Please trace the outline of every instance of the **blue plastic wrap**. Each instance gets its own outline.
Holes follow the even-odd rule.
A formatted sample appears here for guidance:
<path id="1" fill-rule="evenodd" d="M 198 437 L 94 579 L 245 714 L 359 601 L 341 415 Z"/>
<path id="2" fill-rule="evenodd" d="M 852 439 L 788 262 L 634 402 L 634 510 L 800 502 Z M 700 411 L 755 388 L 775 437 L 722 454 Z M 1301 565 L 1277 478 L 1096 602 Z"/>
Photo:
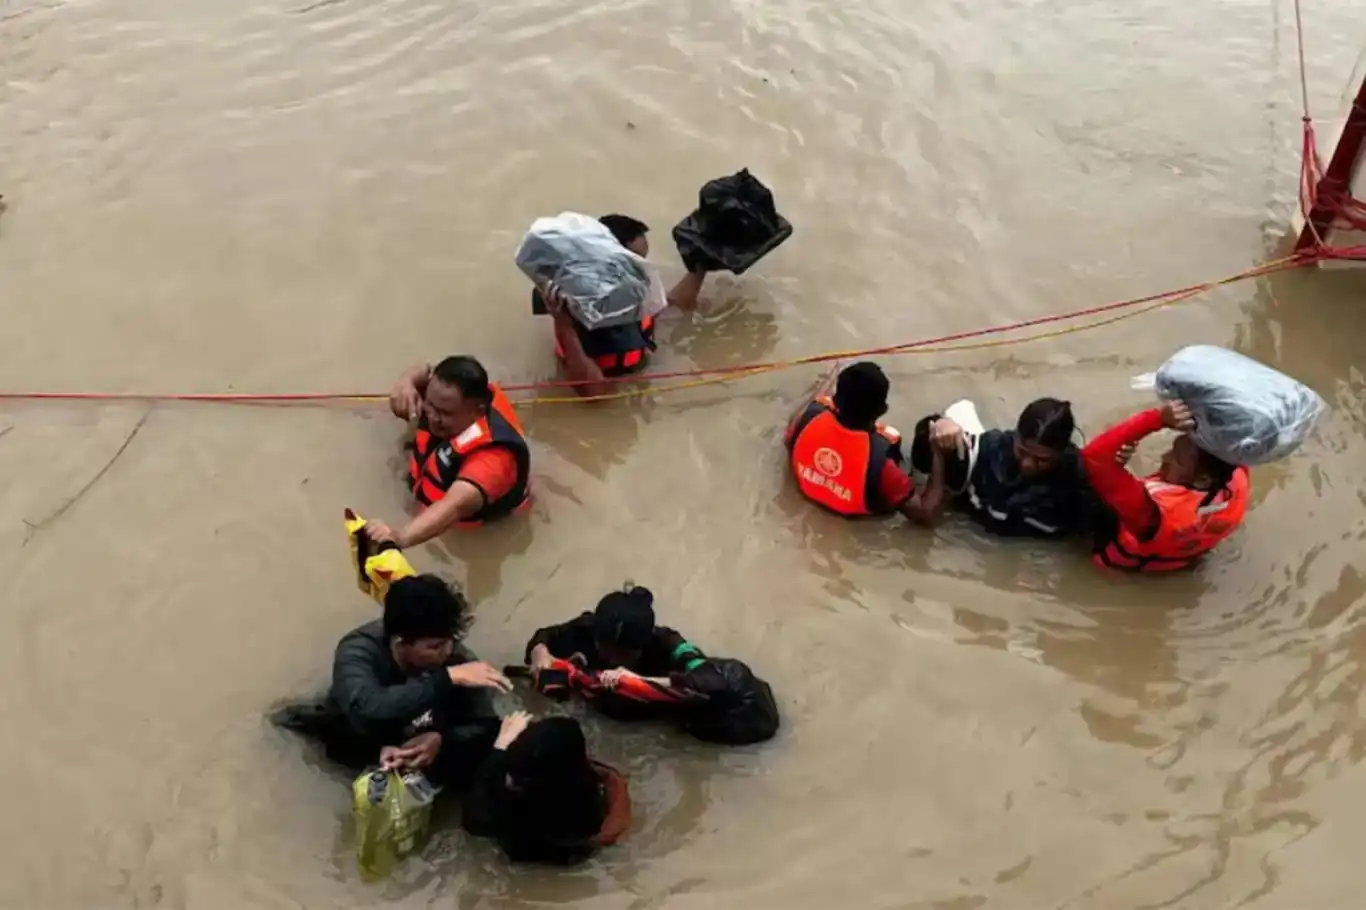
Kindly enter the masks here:
<path id="1" fill-rule="evenodd" d="M 1257 465 L 1284 458 L 1296 450 L 1308 436 L 1327 406 L 1318 394 L 1300 382 L 1243 355 L 1216 346 L 1199 345 L 1182 348 L 1154 373 L 1135 378 L 1135 388 L 1152 388 L 1164 400 L 1183 400 L 1190 408 L 1195 421 L 1194 439 L 1201 448 L 1232 464 Z"/>

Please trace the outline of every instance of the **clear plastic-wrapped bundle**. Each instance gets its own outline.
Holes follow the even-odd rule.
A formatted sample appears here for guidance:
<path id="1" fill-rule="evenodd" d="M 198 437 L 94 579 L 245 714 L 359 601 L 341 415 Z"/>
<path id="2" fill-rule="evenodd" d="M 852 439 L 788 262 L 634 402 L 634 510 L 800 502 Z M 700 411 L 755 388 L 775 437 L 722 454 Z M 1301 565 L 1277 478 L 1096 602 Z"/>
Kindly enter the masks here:
<path id="1" fill-rule="evenodd" d="M 608 228 L 597 219 L 583 214 L 565 212 L 556 216 L 537 219 L 524 237 L 515 257 L 516 266 L 540 288 L 546 282 L 556 284 L 564 297 L 571 315 L 584 327 L 591 330 L 634 323 L 663 309 L 667 304 L 663 284 L 646 261 L 620 244 Z"/>
<path id="2" fill-rule="evenodd" d="M 1307 437 L 1327 406 L 1318 394 L 1300 382 L 1240 354 L 1216 346 L 1199 345 L 1182 348 L 1154 373 L 1135 378 L 1134 388 L 1154 389 L 1163 400 L 1183 400 L 1189 407 L 1195 422 L 1194 439 L 1201 448 L 1232 464 L 1250 466 L 1277 460 L 1294 452 Z"/>

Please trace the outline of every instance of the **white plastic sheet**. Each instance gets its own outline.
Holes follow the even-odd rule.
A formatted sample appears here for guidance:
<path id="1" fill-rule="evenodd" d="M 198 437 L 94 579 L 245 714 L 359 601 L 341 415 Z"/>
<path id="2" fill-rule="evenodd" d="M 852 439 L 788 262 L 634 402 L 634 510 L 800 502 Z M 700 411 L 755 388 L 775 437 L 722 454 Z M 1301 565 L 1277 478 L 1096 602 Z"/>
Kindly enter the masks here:
<path id="1" fill-rule="evenodd" d="M 572 212 L 563 212 L 556 216 L 537 219 L 524 237 L 515 256 L 516 266 L 539 287 L 551 282 L 561 290 L 572 317 L 589 330 L 634 323 L 667 307 L 666 291 L 655 269 L 641 257 L 622 246 L 607 227 L 594 217 Z"/>
<path id="2" fill-rule="evenodd" d="M 1195 421 L 1194 439 L 1200 447 L 1231 464 L 1258 465 L 1288 456 L 1303 443 L 1327 407 L 1319 395 L 1302 383 L 1243 355 L 1216 346 L 1199 345 L 1182 348 L 1155 372 L 1134 378 L 1133 388 L 1154 390 L 1163 400 L 1183 400 L 1190 408 Z"/>

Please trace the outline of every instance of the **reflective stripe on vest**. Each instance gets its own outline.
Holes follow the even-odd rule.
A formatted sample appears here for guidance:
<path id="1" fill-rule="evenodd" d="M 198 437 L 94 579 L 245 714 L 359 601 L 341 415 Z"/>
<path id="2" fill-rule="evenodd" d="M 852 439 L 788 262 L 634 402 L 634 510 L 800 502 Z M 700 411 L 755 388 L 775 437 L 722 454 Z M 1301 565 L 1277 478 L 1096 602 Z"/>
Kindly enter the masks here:
<path id="1" fill-rule="evenodd" d="M 464 461 L 473 451 L 489 446 L 501 446 L 513 454 L 517 462 L 518 478 L 511 491 L 499 500 L 488 502 L 470 518 L 458 523 L 466 526 L 477 525 L 518 511 L 529 504 L 529 452 L 520 423 L 510 402 L 500 388 L 491 384 L 493 399 L 488 415 L 470 426 L 453 440 L 439 440 L 422 425 L 415 433 L 409 458 L 409 478 L 411 491 L 422 506 L 428 506 L 441 499 L 457 478 Z"/>
<path id="2" fill-rule="evenodd" d="M 1142 541 L 1121 525 L 1116 537 L 1094 554 L 1094 561 L 1101 566 L 1125 571 L 1166 572 L 1188 568 L 1232 534 L 1245 518 L 1250 492 L 1250 480 L 1246 468 L 1238 467 L 1227 486 L 1208 504 L 1204 504 L 1208 492 L 1165 483 L 1154 477 L 1144 482 L 1160 513 L 1159 527 L 1151 539 Z"/>
<path id="3" fill-rule="evenodd" d="M 900 461 L 900 436 L 895 429 L 880 426 L 874 431 L 850 430 L 838 422 L 831 399 L 821 398 L 810 403 L 795 425 L 790 445 L 790 463 L 793 474 L 803 495 L 824 508 L 846 517 L 859 517 L 887 513 L 892 507 L 882 500 L 881 477 L 886 460 Z"/>

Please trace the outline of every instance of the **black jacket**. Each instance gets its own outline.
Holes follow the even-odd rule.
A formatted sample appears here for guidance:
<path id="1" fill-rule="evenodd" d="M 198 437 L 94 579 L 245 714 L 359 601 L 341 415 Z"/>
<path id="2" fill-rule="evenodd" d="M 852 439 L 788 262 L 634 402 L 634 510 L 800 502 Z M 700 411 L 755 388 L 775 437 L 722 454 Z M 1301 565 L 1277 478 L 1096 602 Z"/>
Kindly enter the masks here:
<path id="1" fill-rule="evenodd" d="M 472 835 L 496 839 L 510 861 L 570 866 L 587 860 L 596 850 L 590 837 L 559 842 L 547 835 L 544 813 L 548 809 L 526 800 L 508 787 L 509 764 L 507 752 L 494 749 L 479 768 L 462 807 L 462 826 Z M 554 819 L 561 825 L 567 823 L 591 832 L 599 830 L 606 812 L 606 799 L 599 784 L 592 793 L 600 803 L 598 811 L 579 817 Z"/>
<path id="2" fill-rule="evenodd" d="M 586 612 L 567 622 L 539 629 L 526 644 L 524 659 L 529 665 L 533 648 L 538 645 L 545 645 L 554 657 L 566 660 L 580 653 L 585 660 L 585 669 L 596 671 L 615 669 L 597 650 L 593 627 L 593 613 Z M 706 656 L 674 629 L 658 625 L 637 661 L 626 669 L 643 676 L 673 678 L 700 664 Z M 618 698 L 609 693 L 593 699 L 592 704 L 605 714 L 618 720 L 641 720 L 667 718 L 677 713 L 673 706 L 643 704 L 628 699 Z"/>
<path id="3" fill-rule="evenodd" d="M 587 612 L 567 622 L 539 629 L 526 644 L 524 659 L 529 663 L 532 649 L 537 645 L 545 645 L 556 658 L 567 659 L 577 653 L 582 654 L 586 661 L 586 669 L 593 670 L 616 669 L 607 664 L 597 650 L 593 629 L 593 613 Z M 704 656 L 679 633 L 669 627 L 657 626 L 637 662 L 627 669 L 644 676 L 664 677 L 676 672 L 683 672 Z"/>
<path id="4" fill-rule="evenodd" d="M 691 691 L 703 698 L 674 705 L 647 705 L 606 695 L 593 699 L 593 705 L 617 720 L 668 720 L 703 741 L 734 745 L 755 743 L 774 737 L 780 724 L 779 712 L 769 685 L 738 660 L 710 658 L 673 629 L 657 625 L 639 660 L 628 669 L 643 676 L 668 678 L 674 687 Z M 593 613 L 586 612 L 568 622 L 538 630 L 527 643 L 524 660 L 529 664 L 533 647 L 543 643 L 555 657 L 563 659 L 582 653 L 588 670 L 612 669 L 597 651 L 593 633 Z"/>
<path id="5" fill-rule="evenodd" d="M 332 683 L 328 698 L 329 707 L 342 717 L 351 735 L 383 745 L 396 745 L 427 729 L 443 731 L 452 726 L 497 717 L 488 690 L 456 686 L 442 669 L 410 678 L 395 662 L 380 619 L 353 630 L 341 639 L 335 652 Z M 475 655 L 458 645 L 445 665 L 454 666 L 475 660 Z"/>
<path id="6" fill-rule="evenodd" d="M 1045 477 L 1028 478 L 1021 474 L 1014 452 L 1014 432 L 996 429 L 987 431 L 978 438 L 978 457 L 969 477 L 967 459 L 952 455 L 945 462 L 945 485 L 952 494 L 954 506 L 991 533 L 1003 536 L 1058 538 L 1091 534 L 1100 506 L 1089 485 L 1075 447 L 1070 446 L 1061 463 Z M 928 473 L 932 462 L 928 426 L 941 415 L 932 415 L 918 422 L 912 447 L 912 465 L 917 472 Z"/>

